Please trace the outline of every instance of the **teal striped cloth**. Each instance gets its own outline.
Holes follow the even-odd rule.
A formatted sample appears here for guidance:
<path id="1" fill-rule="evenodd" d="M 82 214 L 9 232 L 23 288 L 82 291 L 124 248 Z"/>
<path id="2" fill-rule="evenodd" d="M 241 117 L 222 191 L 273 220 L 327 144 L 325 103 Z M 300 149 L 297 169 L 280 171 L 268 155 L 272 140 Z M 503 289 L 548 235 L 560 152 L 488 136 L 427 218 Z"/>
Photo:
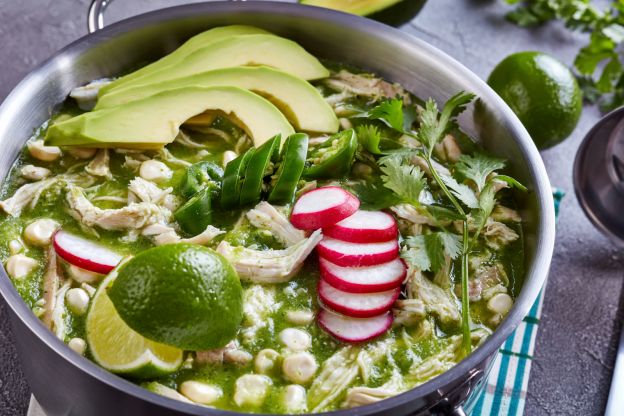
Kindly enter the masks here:
<path id="1" fill-rule="evenodd" d="M 494 362 L 489 376 L 482 392 L 477 399 L 471 416 L 519 416 L 523 415 L 536 337 L 542 309 L 544 287 L 528 314 L 499 350 Z M 555 212 L 558 217 L 560 203 L 565 194 L 561 189 L 554 189 L 553 194 L 555 205 Z"/>

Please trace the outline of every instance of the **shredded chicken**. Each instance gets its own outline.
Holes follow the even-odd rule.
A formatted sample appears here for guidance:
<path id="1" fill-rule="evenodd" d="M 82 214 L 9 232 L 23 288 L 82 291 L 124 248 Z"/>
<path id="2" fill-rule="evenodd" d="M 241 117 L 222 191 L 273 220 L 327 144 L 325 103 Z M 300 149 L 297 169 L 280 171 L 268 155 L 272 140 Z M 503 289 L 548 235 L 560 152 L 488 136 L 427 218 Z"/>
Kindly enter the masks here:
<path id="1" fill-rule="evenodd" d="M 95 176 L 102 177 L 111 178 L 112 176 L 109 166 L 110 158 L 108 149 L 99 149 L 94 157 L 85 168 L 85 171 L 90 174 Z"/>
<path id="2" fill-rule="evenodd" d="M 420 299 L 424 304 L 426 311 L 434 315 L 444 324 L 455 324 L 461 320 L 460 313 L 454 300 L 452 294 L 438 286 L 425 277 L 420 270 L 411 267 L 408 271 L 408 277 L 406 287 L 407 297 L 411 299 Z"/>
<path id="3" fill-rule="evenodd" d="M 398 96 L 404 99 L 404 103 L 409 104 L 411 100 L 408 93 L 398 84 L 392 84 L 379 78 L 373 76 L 369 74 L 355 74 L 345 70 L 342 70 L 325 80 L 325 84 L 329 87 L 333 89 L 350 95 L 371 97 L 376 99 L 383 98 L 394 98 Z M 342 97 L 341 102 L 349 96 Z"/>
<path id="4" fill-rule="evenodd" d="M 488 246 L 489 247 L 498 250 L 510 243 L 517 240 L 519 236 L 516 232 L 504 224 L 500 222 L 495 221 L 490 218 L 486 223 L 482 233 Z"/>
<path id="5" fill-rule="evenodd" d="M 46 190 L 60 182 L 62 179 L 58 177 L 51 178 L 32 183 L 26 184 L 21 187 L 9 198 L 3 201 L 0 201 L 0 208 L 6 213 L 14 217 L 19 217 L 29 203 L 31 210 L 36 205 L 42 193 Z"/>
<path id="6" fill-rule="evenodd" d="M 305 239 L 305 233 L 295 228 L 285 216 L 267 202 L 261 201 L 255 208 L 248 211 L 246 215 L 251 224 L 258 228 L 271 231 L 276 238 L 288 247 L 296 244 Z"/>
<path id="7" fill-rule="evenodd" d="M 428 213 L 418 211 L 413 205 L 409 204 L 398 204 L 389 208 L 401 219 L 406 220 L 414 224 L 426 225 L 431 226 L 436 226 L 438 225 Z"/>
<path id="8" fill-rule="evenodd" d="M 83 224 L 89 227 L 96 226 L 108 230 L 122 230 L 141 229 L 148 225 L 156 223 L 167 223 L 171 215 L 170 211 L 155 204 L 146 202 L 136 203 L 132 203 L 125 207 L 117 209 L 102 209 L 93 205 L 84 195 L 80 188 L 72 185 L 69 185 L 66 198 L 70 207 L 72 215 Z"/>
<path id="9" fill-rule="evenodd" d="M 478 267 L 473 274 L 473 276 L 469 281 L 469 298 L 471 302 L 476 302 L 482 299 L 488 300 L 497 293 L 506 293 L 509 280 L 501 264 L 491 265 L 483 264 Z M 461 289 L 461 285 L 456 285 L 456 293 L 460 293 Z"/>
<path id="10" fill-rule="evenodd" d="M 394 324 L 406 326 L 413 326 L 419 323 L 426 315 L 426 310 L 423 301 L 419 299 L 402 299 L 396 301 L 393 307 Z"/>
<path id="11" fill-rule="evenodd" d="M 312 384 L 308 392 L 308 408 L 313 412 L 318 412 L 322 410 L 338 399 L 347 388 L 353 383 L 359 372 L 357 360 L 359 349 L 352 347 L 344 347 L 337 352 L 324 362 L 320 372 Z"/>
<path id="12" fill-rule="evenodd" d="M 399 394 L 406 389 L 401 374 L 395 371 L 389 380 L 381 386 L 376 388 L 364 387 L 355 387 L 348 389 L 346 397 L 344 407 L 349 408 L 371 404 Z"/>
<path id="13" fill-rule="evenodd" d="M 42 322 L 52 330 L 55 331 L 55 326 L 59 324 L 58 319 L 54 319 L 58 312 L 55 314 L 57 300 L 58 300 L 59 291 L 64 279 L 61 273 L 60 265 L 57 260 L 57 256 L 53 247 L 50 246 L 46 252 L 47 265 L 43 277 L 43 292 L 44 312 L 42 316 Z"/>
<path id="14" fill-rule="evenodd" d="M 494 221 L 503 222 L 521 222 L 522 220 L 520 214 L 516 210 L 500 205 L 496 205 L 492 213 L 491 217 Z"/>
<path id="15" fill-rule="evenodd" d="M 461 341 L 462 337 L 457 335 L 449 338 L 448 345 L 436 354 L 428 358 L 421 362 L 417 363 L 410 368 L 409 373 L 417 384 L 421 384 L 434 377 L 448 370 L 454 366 L 459 359 Z"/>
<path id="16" fill-rule="evenodd" d="M 457 162 L 462 154 L 461 150 L 455 138 L 451 135 L 447 134 L 440 143 L 437 144 L 434 149 L 436 153 L 440 160 L 453 163 Z"/>
<path id="17" fill-rule="evenodd" d="M 163 205 L 167 197 L 173 192 L 173 188 L 170 187 L 165 189 L 160 188 L 152 182 L 139 177 L 136 177 L 130 181 L 128 185 L 128 190 L 134 194 L 140 201 L 159 205 Z"/>
<path id="18" fill-rule="evenodd" d="M 87 111 L 92 110 L 95 106 L 97 101 L 99 90 L 104 86 L 110 83 L 112 80 L 106 79 L 101 79 L 95 80 L 84 86 L 79 87 L 75 88 L 70 92 L 69 96 L 74 99 L 77 103 L 80 109 Z"/>
<path id="19" fill-rule="evenodd" d="M 154 224 L 143 229 L 143 235 L 153 236 L 155 245 L 159 245 L 179 243 L 184 243 L 202 245 L 206 245 L 213 241 L 216 236 L 226 233 L 225 232 L 211 225 L 210 225 L 201 233 L 193 237 L 187 238 L 181 238 L 172 227 L 167 226 L 160 224 Z M 158 232 L 159 228 L 163 232 Z"/>
<path id="20" fill-rule="evenodd" d="M 198 143 L 192 140 L 189 135 L 184 132 L 180 130 L 174 141 L 182 146 L 189 148 L 198 149 L 203 149 L 207 147 L 204 144 Z"/>
<path id="21" fill-rule="evenodd" d="M 256 283 L 266 284 L 281 283 L 288 281 L 295 275 L 307 257 L 320 241 L 322 238 L 321 230 L 317 230 L 308 238 L 301 241 L 294 245 L 282 250 L 256 250 L 244 247 L 235 247 L 223 240 L 217 248 L 217 252 L 224 256 L 234 267 L 242 279 Z"/>

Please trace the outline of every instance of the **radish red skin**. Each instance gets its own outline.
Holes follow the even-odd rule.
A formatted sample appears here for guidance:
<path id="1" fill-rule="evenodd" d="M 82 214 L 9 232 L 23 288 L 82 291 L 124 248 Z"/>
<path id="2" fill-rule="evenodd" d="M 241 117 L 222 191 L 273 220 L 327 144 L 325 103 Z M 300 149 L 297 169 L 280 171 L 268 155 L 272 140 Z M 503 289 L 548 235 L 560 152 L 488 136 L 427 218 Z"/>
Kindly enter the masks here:
<path id="1" fill-rule="evenodd" d="M 367 283 L 367 284 L 351 282 L 334 273 L 329 266 L 331 265 L 331 261 L 321 258 L 319 260 L 320 271 L 322 278 L 326 280 L 329 284 L 338 289 L 346 292 L 357 293 L 370 293 L 381 292 L 393 289 L 399 287 L 405 279 L 407 271 L 403 261 L 399 260 L 402 266 L 401 272 L 397 274 L 395 278 L 383 283 Z"/>
<path id="2" fill-rule="evenodd" d="M 319 255 L 337 265 L 345 267 L 354 267 L 371 266 L 389 262 L 398 257 L 399 251 L 399 246 L 396 240 L 388 241 L 388 247 L 382 251 L 371 253 L 354 253 L 350 254 L 338 251 L 330 245 L 332 239 L 324 238 L 317 246 L 317 251 Z M 350 247 L 355 251 L 360 245 L 363 250 L 371 244 L 385 244 L 383 243 L 371 243 L 367 244 L 345 243 L 345 245 L 354 244 Z"/>
<path id="3" fill-rule="evenodd" d="M 320 279 L 318 287 L 318 291 L 319 297 L 322 303 L 329 308 L 335 311 L 350 317 L 363 318 L 376 316 L 388 311 L 391 309 L 394 303 L 398 298 L 401 291 L 400 287 L 383 293 L 387 299 L 385 303 L 373 308 L 359 307 L 361 308 L 355 308 L 342 304 L 337 301 L 328 293 L 328 289 L 331 289 L 331 285 L 323 279 Z M 347 296 L 358 297 L 372 295 L 376 295 L 379 293 L 350 293 L 342 291 L 342 296 Z M 336 288 L 332 288 L 335 290 L 340 290 Z"/>
<path id="4" fill-rule="evenodd" d="M 359 199 L 342 188 L 334 186 L 328 186 L 309 191 L 300 197 L 295 204 L 290 219 L 291 223 L 297 228 L 305 230 L 314 230 L 330 226 L 350 216 L 358 210 L 360 203 Z M 321 205 L 319 210 L 301 208 L 306 204 Z M 334 203 L 328 206 L 321 206 L 322 201 L 326 203 L 331 200 L 325 197 L 338 198 Z M 316 198 L 319 198 L 318 204 L 314 202 Z"/>
<path id="5" fill-rule="evenodd" d="M 347 317 L 322 308 L 318 315 L 318 323 L 321 328 L 340 341 L 352 343 L 360 343 L 369 341 L 382 335 L 391 327 L 393 321 L 393 317 L 391 313 L 387 312 L 381 315 L 365 318 L 355 318 Z M 354 330 L 358 325 L 362 327 L 362 324 L 371 326 L 368 330 L 363 330 L 357 334 L 348 334 L 348 332 L 355 332 Z M 340 330 L 346 331 L 346 333 Z"/>
<path id="6" fill-rule="evenodd" d="M 63 230 L 58 230 L 53 237 L 53 245 L 56 253 L 64 260 L 73 265 L 92 272 L 103 274 L 107 274 L 115 268 L 118 262 L 114 264 L 111 262 L 106 263 L 102 262 L 98 262 L 82 257 L 78 256 L 72 252 L 62 244 Z M 71 236 L 80 239 L 82 238 L 75 236 Z M 119 256 L 119 260 L 121 260 L 121 256 Z M 117 255 L 111 252 L 111 254 Z"/>
<path id="7" fill-rule="evenodd" d="M 364 211 L 359 211 L 350 217 L 333 225 L 323 229 L 323 234 L 329 237 L 352 243 L 371 243 L 388 241 L 397 238 L 398 232 L 398 228 L 395 219 L 389 214 L 379 211 L 370 212 Z M 367 214 L 370 215 L 387 217 L 388 226 L 384 228 L 373 228 L 365 222 Z M 361 216 L 364 223 L 356 226 L 343 224 L 356 216 Z"/>

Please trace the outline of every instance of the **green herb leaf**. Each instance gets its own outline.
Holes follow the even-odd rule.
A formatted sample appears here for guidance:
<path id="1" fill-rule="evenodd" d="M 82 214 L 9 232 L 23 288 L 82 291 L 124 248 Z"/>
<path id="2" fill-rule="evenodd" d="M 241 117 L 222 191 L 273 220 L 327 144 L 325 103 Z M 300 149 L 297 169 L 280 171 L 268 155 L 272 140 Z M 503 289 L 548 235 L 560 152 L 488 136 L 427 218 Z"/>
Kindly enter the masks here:
<path id="1" fill-rule="evenodd" d="M 525 186 L 515 179 L 506 175 L 497 175 L 494 179 L 506 182 L 506 183 L 512 187 L 514 187 L 524 192 L 528 191 L 527 190 Z"/>
<path id="2" fill-rule="evenodd" d="M 446 133 L 454 127 L 455 123 L 455 117 L 475 98 L 474 94 L 469 93 L 462 91 L 450 98 L 445 105 L 441 113 L 439 113 L 437 105 L 433 99 L 426 100 L 424 112 L 421 113 L 420 126 L 417 136 L 421 143 L 427 148 L 429 155 L 432 154 L 434 146 L 441 141 Z"/>
<path id="3" fill-rule="evenodd" d="M 378 128 L 371 124 L 364 124 L 359 126 L 358 126 L 356 130 L 359 143 L 361 144 L 364 149 L 373 154 L 378 155 L 382 153 L 379 148 L 379 144 L 381 140 L 381 134 Z"/>
<path id="4" fill-rule="evenodd" d="M 459 160 L 455 165 L 455 171 L 465 178 L 471 180 L 476 184 L 479 191 L 483 189 L 488 176 L 495 171 L 505 167 L 505 160 L 500 158 L 489 156 L 483 153 L 476 153 L 472 156 L 468 155 L 462 155 Z"/>
<path id="5" fill-rule="evenodd" d="M 451 209 L 437 205 L 426 205 L 426 209 L 433 218 L 439 221 L 449 221 L 463 220 L 463 216 Z"/>
<path id="6" fill-rule="evenodd" d="M 440 174 L 439 176 L 447 187 L 449 188 L 450 192 L 468 207 L 471 208 L 478 208 L 479 204 L 475 192 L 471 188 L 466 185 L 458 183 L 454 178 L 448 175 Z"/>
<path id="7" fill-rule="evenodd" d="M 404 119 L 403 110 L 403 104 L 402 100 L 398 98 L 394 98 L 381 103 L 368 112 L 367 116 L 371 119 L 376 119 L 381 121 L 390 127 L 398 131 L 403 131 L 403 123 Z"/>
<path id="8" fill-rule="evenodd" d="M 380 168 L 383 174 L 381 177 L 385 187 L 393 191 L 397 196 L 402 201 L 416 206 L 420 204 L 419 199 L 420 194 L 426 185 L 426 180 L 424 177 L 424 173 L 419 167 L 412 165 L 403 163 L 403 158 L 395 156 L 396 157 L 387 157 L 380 161 Z"/>
<path id="9" fill-rule="evenodd" d="M 402 202 L 398 196 L 389 189 L 384 186 L 380 179 L 373 181 L 364 181 L 356 183 L 349 188 L 358 198 L 360 201 L 360 209 L 369 210 L 373 211 L 385 209 L 398 204 Z"/>
<path id="10" fill-rule="evenodd" d="M 405 241 L 405 246 L 401 256 L 411 265 L 418 268 L 423 271 L 430 271 L 437 272 L 443 268 L 445 264 L 445 257 L 447 256 L 454 260 L 458 258 L 462 252 L 462 244 L 460 235 L 445 232 L 436 232 L 431 234 L 408 237 Z"/>

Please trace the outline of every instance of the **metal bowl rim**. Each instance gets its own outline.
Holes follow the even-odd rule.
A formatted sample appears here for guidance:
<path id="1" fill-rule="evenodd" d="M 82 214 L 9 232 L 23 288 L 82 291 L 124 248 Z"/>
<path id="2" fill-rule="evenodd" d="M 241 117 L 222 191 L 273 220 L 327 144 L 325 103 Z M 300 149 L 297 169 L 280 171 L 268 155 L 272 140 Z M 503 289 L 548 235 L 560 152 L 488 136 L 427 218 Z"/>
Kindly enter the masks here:
<path id="1" fill-rule="evenodd" d="M 555 219 L 551 189 L 546 170 L 538 151 L 526 130 L 513 112 L 489 86 L 464 66 L 440 50 L 413 36 L 396 29 L 368 19 L 336 11 L 309 6 L 272 1 L 231 3 L 226 1 L 219 1 L 170 7 L 135 16 L 110 25 L 92 34 L 83 36 L 57 52 L 29 73 L 11 92 L 0 107 L 0 119 L 9 106 L 23 94 L 28 94 L 28 83 L 48 68 L 61 64 L 62 59 L 81 54 L 111 37 L 152 25 L 201 14 L 220 14 L 241 11 L 248 13 L 277 14 L 326 21 L 346 26 L 357 32 L 362 31 L 395 43 L 399 43 L 406 48 L 424 51 L 429 59 L 447 67 L 463 77 L 475 87 L 473 92 L 498 108 L 502 113 L 502 126 L 514 136 L 531 168 L 539 209 L 537 240 L 534 259 L 527 270 L 522 290 L 511 311 L 493 334 L 473 353 L 449 370 L 427 382 L 401 394 L 370 405 L 357 408 L 357 414 L 362 416 L 383 412 L 433 393 L 441 387 L 470 374 L 474 366 L 495 353 L 528 312 L 539 293 L 547 276 L 554 247 L 555 229 Z M 0 292 L 12 310 L 24 325 L 68 363 L 106 384 L 135 397 L 172 410 L 184 412 L 191 415 L 235 415 L 244 413 L 204 408 L 160 396 L 109 372 L 87 359 L 78 356 L 41 323 L 22 300 L 2 267 L 0 282 Z M 351 409 L 319 413 L 337 416 L 353 415 Z"/>

